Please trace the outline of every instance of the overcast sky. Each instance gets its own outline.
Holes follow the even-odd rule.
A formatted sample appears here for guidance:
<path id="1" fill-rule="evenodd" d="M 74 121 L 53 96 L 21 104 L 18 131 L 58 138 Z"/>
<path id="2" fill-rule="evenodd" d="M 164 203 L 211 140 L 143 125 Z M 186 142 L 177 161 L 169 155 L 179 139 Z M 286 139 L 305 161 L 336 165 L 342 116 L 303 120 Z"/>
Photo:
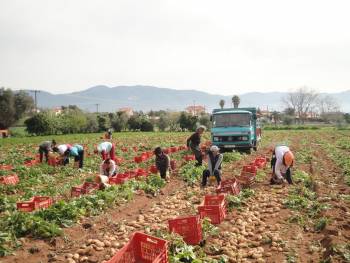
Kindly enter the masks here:
<path id="1" fill-rule="evenodd" d="M 216 94 L 227 95 L 252 91 L 287 91 L 305 85 L 319 91 L 341 91 L 350 89 L 350 1 L 294 0 L 288 1 L 210 0 L 82 0 L 0 0 L 0 85 L 16 89 L 40 89 L 58 93 L 81 90 L 100 84 L 111 86 L 140 84 L 179 89 L 194 89 Z"/>

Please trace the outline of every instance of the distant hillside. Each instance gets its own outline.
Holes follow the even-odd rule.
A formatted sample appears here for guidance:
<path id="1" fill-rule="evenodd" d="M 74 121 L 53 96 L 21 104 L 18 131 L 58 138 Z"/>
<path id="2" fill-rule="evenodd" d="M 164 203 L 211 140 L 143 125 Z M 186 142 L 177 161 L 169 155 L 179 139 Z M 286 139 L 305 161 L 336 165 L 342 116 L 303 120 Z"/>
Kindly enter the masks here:
<path id="1" fill-rule="evenodd" d="M 187 106 L 195 104 L 198 105 L 203 105 L 209 110 L 217 108 L 220 98 L 226 101 L 225 107 L 231 106 L 231 96 L 214 95 L 196 90 L 180 90 L 152 87 L 154 86 L 119 86 L 111 88 L 106 86 L 96 86 L 82 91 L 57 95 L 42 91 L 37 94 L 38 102 L 38 107 L 50 108 L 65 105 L 76 105 L 85 110 L 92 111 L 96 111 L 96 104 L 99 104 L 99 111 L 113 112 L 122 107 L 130 107 L 136 110 L 141 110 L 145 111 L 150 110 L 170 109 L 171 110 L 184 110 Z M 263 109 L 270 108 L 268 109 L 279 110 L 284 108 L 281 99 L 287 93 L 279 92 L 267 92 L 265 93 L 255 92 L 240 94 L 241 102 L 240 106 L 252 106 L 259 107 Z M 329 94 L 336 98 L 341 104 L 343 111 L 350 112 L 350 90 L 345 92 Z"/>

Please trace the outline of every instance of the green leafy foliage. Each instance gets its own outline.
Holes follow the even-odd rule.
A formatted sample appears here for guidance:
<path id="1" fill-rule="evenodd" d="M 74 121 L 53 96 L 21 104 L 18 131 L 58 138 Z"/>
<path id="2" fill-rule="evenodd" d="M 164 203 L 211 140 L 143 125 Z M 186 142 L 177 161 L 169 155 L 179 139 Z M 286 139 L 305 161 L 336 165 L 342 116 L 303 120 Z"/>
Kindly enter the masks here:
<path id="1" fill-rule="evenodd" d="M 314 230 L 317 232 L 319 232 L 323 230 L 327 225 L 330 221 L 330 219 L 326 217 L 323 217 L 319 218 L 316 222 L 314 226 Z"/>
<path id="2" fill-rule="evenodd" d="M 197 183 L 200 179 L 202 175 L 205 168 L 204 166 L 195 166 L 195 162 L 194 161 L 190 161 L 192 162 L 189 162 L 180 168 L 179 173 L 182 178 L 187 184 L 191 186 Z"/>
<path id="3" fill-rule="evenodd" d="M 240 193 L 239 195 L 226 195 L 226 201 L 228 210 L 231 211 L 234 209 L 239 209 L 244 205 L 245 205 L 247 201 L 250 197 L 254 195 L 254 190 L 250 189 L 243 189 Z"/>
<path id="4" fill-rule="evenodd" d="M 223 161 L 226 162 L 232 162 L 237 161 L 242 159 L 243 155 L 241 153 L 237 152 L 226 152 L 228 153 L 224 153 L 223 157 Z"/>

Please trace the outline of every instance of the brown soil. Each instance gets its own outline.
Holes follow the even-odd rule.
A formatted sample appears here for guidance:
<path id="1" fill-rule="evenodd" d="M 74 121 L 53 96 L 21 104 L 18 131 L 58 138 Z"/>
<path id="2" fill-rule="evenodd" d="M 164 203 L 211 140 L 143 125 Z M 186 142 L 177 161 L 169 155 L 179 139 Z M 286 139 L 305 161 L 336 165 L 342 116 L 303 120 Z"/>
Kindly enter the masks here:
<path id="1" fill-rule="evenodd" d="M 304 170 L 310 174 L 315 182 L 315 190 L 319 200 L 331 205 L 331 209 L 325 211 L 323 215 L 333 219 L 319 234 L 312 229 L 304 229 L 294 223 L 289 223 L 288 219 L 295 213 L 291 210 L 287 209 L 282 204 L 288 194 L 289 186 L 270 186 L 269 181 L 270 170 L 267 166 L 264 170 L 267 175 L 263 182 L 257 183 L 252 187 L 256 192 L 247 205 L 240 211 L 233 211 L 219 227 L 221 232 L 231 231 L 233 226 L 237 225 L 238 219 L 244 220 L 246 213 L 259 212 L 257 216 L 266 226 L 262 231 L 257 230 L 248 238 L 252 246 L 256 237 L 260 235 L 271 235 L 279 245 L 277 247 L 268 242 L 262 246 L 264 250 L 264 262 L 278 263 L 285 262 L 318 262 L 329 258 L 333 262 L 345 262 L 333 253 L 332 246 L 339 243 L 348 243 L 350 239 L 350 217 L 349 204 L 339 198 L 339 194 L 350 194 L 350 189 L 344 182 L 341 171 L 327 155 L 319 145 L 310 141 L 314 155 L 310 163 L 296 165 L 296 169 Z M 145 215 L 153 213 L 157 207 L 168 211 L 170 200 L 175 204 L 174 213 L 167 212 L 170 216 L 192 214 L 196 211 L 196 207 L 205 193 L 213 193 L 215 188 L 211 187 L 202 192 L 198 187 L 191 189 L 175 176 L 162 191 L 162 194 L 156 197 L 150 197 L 141 192 L 137 194 L 133 200 L 94 218 L 86 218 L 73 227 L 65 229 L 65 236 L 54 239 L 46 242 L 39 240 L 26 239 L 22 248 L 16 251 L 16 255 L 2 258 L 0 262 L 4 263 L 17 262 L 23 262 L 24 257 L 27 263 L 46 262 L 65 262 L 64 254 L 74 253 L 90 238 L 98 238 L 102 240 L 105 234 L 117 235 L 119 230 L 119 223 L 135 221 L 139 215 Z M 240 161 L 224 166 L 224 178 L 229 178 L 240 169 L 242 165 L 248 163 L 260 154 L 268 157 L 267 148 L 263 148 Z M 292 138 L 293 151 L 297 151 L 306 146 L 300 143 L 302 132 Z M 106 254 L 102 251 L 95 254 L 91 257 L 89 262 L 101 262 Z M 247 256 L 236 262 L 258 262 L 254 258 Z M 194 190 L 198 194 L 190 198 L 185 194 Z M 246 253 L 249 249 L 239 247 L 237 251 L 242 254 Z M 295 257 L 296 261 L 287 261 L 288 255 Z M 33 254 L 28 251 L 38 248 Z M 136 228 L 130 228 L 129 235 Z M 276 142 L 282 138 L 275 138 Z M 174 200 L 175 196 L 179 201 Z"/>

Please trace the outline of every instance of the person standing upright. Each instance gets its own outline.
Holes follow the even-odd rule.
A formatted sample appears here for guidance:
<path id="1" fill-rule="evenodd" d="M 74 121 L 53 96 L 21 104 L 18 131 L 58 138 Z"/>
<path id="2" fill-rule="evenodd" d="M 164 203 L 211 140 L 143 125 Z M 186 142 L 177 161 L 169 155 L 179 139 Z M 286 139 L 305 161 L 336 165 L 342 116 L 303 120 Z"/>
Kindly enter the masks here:
<path id="1" fill-rule="evenodd" d="M 200 147 L 201 137 L 204 132 L 205 132 L 206 128 L 207 127 L 200 125 L 196 130 L 196 132 L 191 135 L 187 140 L 187 145 L 195 156 L 196 160 L 197 161 L 196 166 L 201 166 L 202 164 L 202 153 Z"/>

